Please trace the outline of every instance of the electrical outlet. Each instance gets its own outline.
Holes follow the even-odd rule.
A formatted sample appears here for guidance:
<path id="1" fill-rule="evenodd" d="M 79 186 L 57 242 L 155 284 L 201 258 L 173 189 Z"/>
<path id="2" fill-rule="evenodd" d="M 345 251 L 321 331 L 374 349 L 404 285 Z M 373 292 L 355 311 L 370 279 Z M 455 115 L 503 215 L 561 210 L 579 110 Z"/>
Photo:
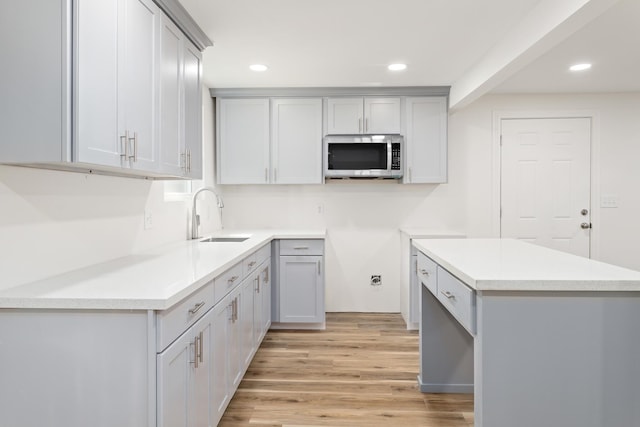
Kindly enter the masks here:
<path id="1" fill-rule="evenodd" d="M 382 286 L 381 275 L 371 275 L 371 283 L 370 281 L 371 286 Z"/>
<path id="2" fill-rule="evenodd" d="M 618 208 L 618 196 L 616 195 L 603 195 L 602 197 L 601 195 L 601 200 L 600 207 L 603 208 Z"/>
<path id="3" fill-rule="evenodd" d="M 144 213 L 144 230 L 153 228 L 153 219 L 152 212 L 149 210 L 145 210 Z"/>

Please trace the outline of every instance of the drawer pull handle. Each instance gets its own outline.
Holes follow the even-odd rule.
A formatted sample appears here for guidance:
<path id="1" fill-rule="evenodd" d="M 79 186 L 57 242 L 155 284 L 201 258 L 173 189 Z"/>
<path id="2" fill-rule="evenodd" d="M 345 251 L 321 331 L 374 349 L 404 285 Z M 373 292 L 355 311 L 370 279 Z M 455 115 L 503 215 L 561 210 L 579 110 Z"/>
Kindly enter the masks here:
<path id="1" fill-rule="evenodd" d="M 250 268 L 252 268 L 256 263 L 257 262 L 253 261 L 249 263 L 248 266 Z"/>
<path id="2" fill-rule="evenodd" d="M 229 279 L 228 278 L 228 283 L 231 284 L 235 282 L 239 277 L 240 276 L 234 276 Z"/>
<path id="3" fill-rule="evenodd" d="M 422 269 L 420 270 L 421 274 L 422 274 L 426 276 L 429 276 L 430 274 L 430 272 L 429 271 L 425 269 Z"/>
<path id="4" fill-rule="evenodd" d="M 188 313 L 192 315 L 194 314 L 198 311 L 205 305 L 205 301 L 201 301 L 201 302 L 196 304 L 193 308 L 189 309 Z"/>
<path id="5" fill-rule="evenodd" d="M 441 292 L 446 298 L 451 299 L 455 299 L 455 295 L 448 291 L 441 291 Z"/>
<path id="6" fill-rule="evenodd" d="M 307 250 L 310 248 L 307 246 L 298 246 L 294 247 L 294 250 Z"/>

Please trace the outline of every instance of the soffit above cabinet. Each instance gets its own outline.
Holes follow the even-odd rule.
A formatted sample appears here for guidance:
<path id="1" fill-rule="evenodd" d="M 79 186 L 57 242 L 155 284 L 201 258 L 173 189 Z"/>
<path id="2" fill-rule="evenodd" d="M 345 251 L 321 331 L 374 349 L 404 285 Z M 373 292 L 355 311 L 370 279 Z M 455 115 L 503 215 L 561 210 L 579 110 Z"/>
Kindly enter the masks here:
<path id="1" fill-rule="evenodd" d="M 196 46 L 202 52 L 206 47 L 213 46 L 213 43 L 206 34 L 199 26 L 178 0 L 153 0 L 160 8 L 185 34 Z"/>
<path id="2" fill-rule="evenodd" d="M 299 97 L 360 96 L 448 96 L 450 91 L 450 86 L 400 86 L 398 87 L 321 87 L 287 88 L 210 88 L 210 95 L 213 97 Z"/>

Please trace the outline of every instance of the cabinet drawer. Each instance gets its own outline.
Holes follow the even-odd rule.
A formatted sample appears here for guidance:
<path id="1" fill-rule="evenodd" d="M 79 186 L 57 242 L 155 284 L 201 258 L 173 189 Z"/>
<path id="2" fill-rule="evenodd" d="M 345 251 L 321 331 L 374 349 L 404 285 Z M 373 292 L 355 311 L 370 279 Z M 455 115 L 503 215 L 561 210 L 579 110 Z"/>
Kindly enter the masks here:
<path id="1" fill-rule="evenodd" d="M 461 324 L 466 329 L 472 334 L 475 334 L 476 303 L 475 298 L 475 292 L 460 281 L 443 268 L 439 266 L 437 268 L 437 298 L 447 309 Z"/>
<path id="2" fill-rule="evenodd" d="M 238 263 L 224 273 L 214 279 L 214 288 L 215 302 L 216 304 L 221 300 L 237 285 L 243 280 L 243 267 L 242 263 Z"/>
<path id="3" fill-rule="evenodd" d="M 187 329 L 192 325 L 214 305 L 214 283 L 210 282 L 168 310 L 158 312 L 157 319 L 157 350 L 161 351 L 169 345 Z"/>
<path id="4" fill-rule="evenodd" d="M 437 269 L 436 271 L 437 264 L 425 255 L 419 252 L 417 256 L 417 271 L 416 271 L 418 279 L 422 285 L 426 286 L 434 295 L 438 296 L 437 281 Z"/>
<path id="5" fill-rule="evenodd" d="M 257 269 L 260 264 L 265 260 L 270 257 L 271 251 L 271 245 L 267 244 L 256 251 L 244 259 L 242 263 L 242 267 L 243 277 L 245 277 Z"/>
<path id="6" fill-rule="evenodd" d="M 289 240 L 280 240 L 280 255 L 323 255 L 324 240 L 320 239 L 293 239 Z"/>

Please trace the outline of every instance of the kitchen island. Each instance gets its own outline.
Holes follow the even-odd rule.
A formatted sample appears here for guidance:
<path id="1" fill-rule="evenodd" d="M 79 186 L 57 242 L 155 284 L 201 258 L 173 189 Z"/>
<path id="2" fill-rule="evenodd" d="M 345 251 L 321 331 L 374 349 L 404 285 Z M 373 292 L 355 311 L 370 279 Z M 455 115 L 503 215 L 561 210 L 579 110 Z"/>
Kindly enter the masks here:
<path id="1" fill-rule="evenodd" d="M 412 241 L 418 252 L 417 276 L 421 284 L 420 365 L 419 386 L 423 392 L 473 392 L 475 403 L 475 425 L 487 427 L 537 427 L 542 426 L 623 427 L 640 425 L 640 293 L 640 273 L 519 241 L 507 239 L 420 239 Z"/>

